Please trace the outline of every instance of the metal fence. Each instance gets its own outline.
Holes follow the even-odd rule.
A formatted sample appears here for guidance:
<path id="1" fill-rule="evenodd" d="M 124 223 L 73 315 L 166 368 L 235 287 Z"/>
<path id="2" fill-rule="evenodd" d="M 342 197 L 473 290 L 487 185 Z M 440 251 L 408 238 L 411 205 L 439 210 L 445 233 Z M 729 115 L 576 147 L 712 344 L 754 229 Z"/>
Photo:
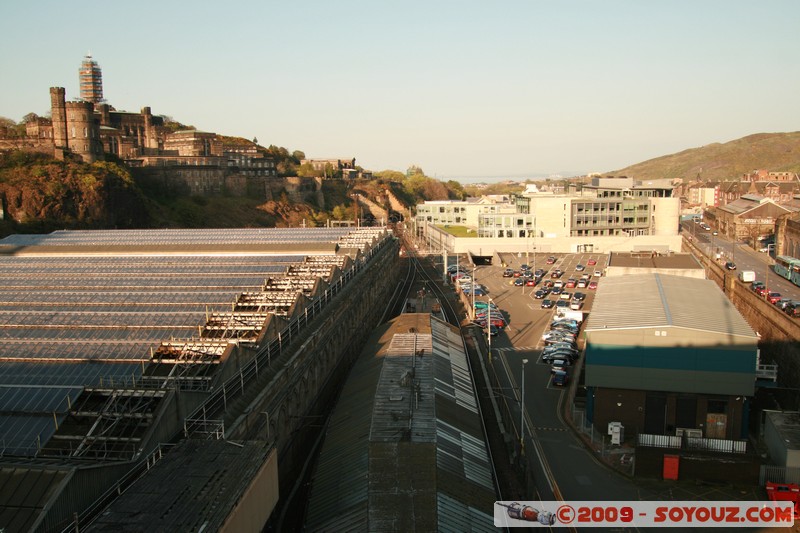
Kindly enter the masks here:
<path id="1" fill-rule="evenodd" d="M 717 439 L 694 437 L 681 437 L 668 435 L 640 434 L 637 435 L 637 446 L 695 450 L 710 451 L 724 453 L 730 453 L 745 454 L 747 451 L 747 441 L 740 440 Z"/>

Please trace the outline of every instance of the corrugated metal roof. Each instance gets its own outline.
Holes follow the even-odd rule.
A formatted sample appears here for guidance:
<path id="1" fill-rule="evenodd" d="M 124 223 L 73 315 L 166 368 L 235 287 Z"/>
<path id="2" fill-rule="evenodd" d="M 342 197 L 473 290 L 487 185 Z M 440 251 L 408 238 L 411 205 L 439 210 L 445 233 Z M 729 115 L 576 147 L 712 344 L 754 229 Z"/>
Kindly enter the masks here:
<path id="1" fill-rule="evenodd" d="M 620 329 L 666 327 L 678 327 L 728 335 L 757 338 L 756 334 L 724 294 L 713 281 L 709 280 L 659 274 L 639 274 L 621 277 L 607 277 L 599 284 L 585 330 Z"/>
<path id="2" fill-rule="evenodd" d="M 463 343 L 458 330 L 426 314 L 407 314 L 397 318 L 378 333 L 372 346 L 382 346 L 377 355 L 369 349 L 356 362 L 336 406 L 315 471 L 305 526 L 310 531 L 403 530 L 411 518 L 415 525 L 436 523 L 434 529 L 445 531 L 493 531 L 491 509 L 495 496 L 492 476 Z"/>

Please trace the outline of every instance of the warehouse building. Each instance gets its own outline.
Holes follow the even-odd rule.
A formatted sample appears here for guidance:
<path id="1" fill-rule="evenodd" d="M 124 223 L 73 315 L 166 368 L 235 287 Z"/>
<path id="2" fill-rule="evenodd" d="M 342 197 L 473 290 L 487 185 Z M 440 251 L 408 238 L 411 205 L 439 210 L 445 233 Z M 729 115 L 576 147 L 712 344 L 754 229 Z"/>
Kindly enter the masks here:
<path id="1" fill-rule="evenodd" d="M 605 432 L 610 422 L 621 422 L 627 435 L 643 434 L 699 437 L 711 439 L 746 439 L 749 402 L 755 390 L 758 355 L 758 336 L 713 281 L 658 273 L 644 273 L 607 278 L 599 285 L 586 329 L 585 384 L 587 388 L 587 415 L 597 428 Z"/>

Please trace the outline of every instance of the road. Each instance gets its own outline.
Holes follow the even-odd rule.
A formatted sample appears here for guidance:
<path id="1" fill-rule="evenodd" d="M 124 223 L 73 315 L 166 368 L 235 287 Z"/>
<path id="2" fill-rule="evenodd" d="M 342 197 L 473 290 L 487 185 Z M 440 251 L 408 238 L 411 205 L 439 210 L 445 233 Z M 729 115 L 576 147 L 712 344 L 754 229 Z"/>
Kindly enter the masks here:
<path id="1" fill-rule="evenodd" d="M 507 400 L 512 414 L 511 429 L 519 440 L 520 415 L 519 404 L 524 379 L 525 399 L 525 451 L 540 500 L 637 500 L 645 496 L 655 497 L 654 493 L 643 494 L 642 488 L 598 461 L 561 417 L 561 403 L 566 401 L 567 391 L 550 383 L 550 366 L 540 361 L 541 335 L 553 318 L 553 310 L 541 310 L 541 301 L 533 297 L 534 290 L 529 287 L 515 287 L 512 278 L 502 278 L 502 266 L 481 266 L 476 269 L 477 281 L 488 288 L 489 295 L 509 319 L 507 330 L 492 340 L 492 366 L 502 385 L 497 393 L 501 400 Z M 544 265 L 544 257 L 538 258 L 536 267 L 549 269 L 560 268 L 566 272 L 562 278 L 579 277 L 581 273 L 574 270 L 579 261 L 585 265 L 590 257 L 605 262 L 605 256 L 598 254 L 561 255 L 555 265 Z M 525 255 L 506 259 L 512 267 L 517 267 L 526 261 Z M 585 310 L 590 310 L 595 291 L 578 289 L 587 294 Z M 602 270 L 605 264 L 587 267 L 587 271 Z M 529 361 L 524 366 L 523 379 L 523 358 Z M 538 499 L 532 493 L 530 499 Z"/>
<path id="2" fill-rule="evenodd" d="M 718 252 L 723 261 L 733 261 L 737 268 L 734 274 L 746 270 L 754 270 L 757 279 L 766 283 L 770 289 L 779 292 L 784 297 L 794 300 L 800 300 L 800 287 L 777 275 L 772 268 L 774 261 L 772 257 L 766 253 L 758 252 L 752 249 L 749 245 L 741 243 L 734 244 L 732 240 L 721 234 L 715 236 L 712 231 L 704 231 L 696 224 L 690 221 L 686 221 L 681 224 L 682 232 L 688 237 L 690 236 L 700 250 L 710 257 L 715 257 Z"/>

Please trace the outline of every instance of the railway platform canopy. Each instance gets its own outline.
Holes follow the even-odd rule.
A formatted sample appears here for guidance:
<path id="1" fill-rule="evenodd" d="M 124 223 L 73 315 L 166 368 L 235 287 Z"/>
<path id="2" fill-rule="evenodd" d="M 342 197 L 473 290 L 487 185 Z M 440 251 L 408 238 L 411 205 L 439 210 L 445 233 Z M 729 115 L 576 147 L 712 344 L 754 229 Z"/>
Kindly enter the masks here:
<path id="1" fill-rule="evenodd" d="M 389 235 L 385 228 L 307 228 L 168 230 L 59 231 L 44 235 L 13 235 L 0 240 L 0 408 L 0 494 L 18 491 L 20 483 L 33 484 L 38 500 L 0 499 L 0 530 L 34 530 L 60 523 L 88 504 L 159 445 L 182 433 L 183 415 L 231 375 L 230 367 L 241 367 L 287 323 L 304 312 L 353 265 Z M 72 511 L 52 503 L 69 500 Z"/>

